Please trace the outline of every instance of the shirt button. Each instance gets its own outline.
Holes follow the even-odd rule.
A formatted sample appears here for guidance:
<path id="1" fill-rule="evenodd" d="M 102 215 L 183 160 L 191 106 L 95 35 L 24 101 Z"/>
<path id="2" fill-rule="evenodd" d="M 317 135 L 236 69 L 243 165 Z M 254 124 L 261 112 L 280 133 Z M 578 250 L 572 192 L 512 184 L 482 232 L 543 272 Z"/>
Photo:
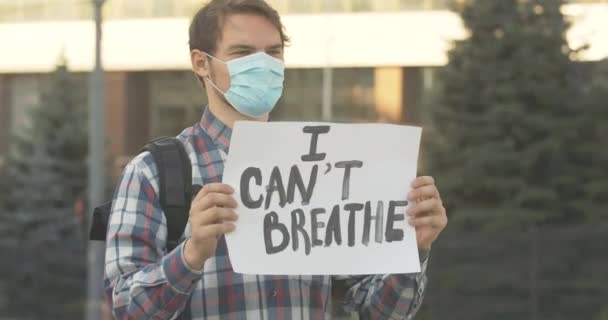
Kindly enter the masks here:
<path id="1" fill-rule="evenodd" d="M 277 291 L 272 291 L 272 297 L 276 297 L 277 295 Z"/>

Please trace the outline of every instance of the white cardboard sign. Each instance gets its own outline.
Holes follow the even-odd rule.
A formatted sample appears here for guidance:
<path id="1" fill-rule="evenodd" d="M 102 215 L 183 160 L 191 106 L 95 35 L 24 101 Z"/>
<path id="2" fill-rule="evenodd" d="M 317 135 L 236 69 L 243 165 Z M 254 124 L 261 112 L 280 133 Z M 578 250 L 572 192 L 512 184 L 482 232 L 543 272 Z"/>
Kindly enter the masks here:
<path id="1" fill-rule="evenodd" d="M 251 274 L 303 275 L 316 274 L 375 274 L 420 272 L 420 266 L 414 228 L 408 225 L 405 213 L 408 205 L 406 197 L 416 173 L 421 132 L 421 128 L 384 124 L 350 124 L 283 122 L 236 122 L 232 135 L 230 149 L 226 162 L 222 181 L 234 187 L 238 218 L 236 230 L 226 237 L 231 262 L 235 272 Z"/>

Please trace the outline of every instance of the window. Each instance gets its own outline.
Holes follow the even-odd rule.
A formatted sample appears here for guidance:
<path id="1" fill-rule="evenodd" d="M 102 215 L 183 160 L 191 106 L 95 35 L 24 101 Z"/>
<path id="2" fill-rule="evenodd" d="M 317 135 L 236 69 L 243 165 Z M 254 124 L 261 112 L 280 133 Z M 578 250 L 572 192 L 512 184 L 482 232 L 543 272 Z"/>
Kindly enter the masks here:
<path id="1" fill-rule="evenodd" d="M 148 72 L 149 90 L 151 133 L 151 138 L 162 136 L 176 136 L 184 129 L 191 126 L 200 120 L 203 110 L 207 103 L 201 87 L 198 81 L 190 71 L 163 71 L 161 72 Z"/>
<path id="2" fill-rule="evenodd" d="M 270 117 L 274 120 L 310 121 L 321 120 L 322 92 L 322 69 L 286 69 L 285 74 L 285 87 L 283 95 Z"/>
<path id="3" fill-rule="evenodd" d="M 375 121 L 376 117 L 374 101 L 374 68 L 339 68 L 333 70 L 333 117 L 338 121 L 356 122 L 361 121 Z"/>
<path id="4" fill-rule="evenodd" d="M 374 68 L 340 68 L 333 69 L 332 102 L 332 121 L 356 122 L 361 121 L 376 121 L 376 116 L 374 102 Z M 310 121 L 322 121 L 323 87 L 323 69 L 286 69 L 284 94 L 272 115 L 272 120 Z"/>

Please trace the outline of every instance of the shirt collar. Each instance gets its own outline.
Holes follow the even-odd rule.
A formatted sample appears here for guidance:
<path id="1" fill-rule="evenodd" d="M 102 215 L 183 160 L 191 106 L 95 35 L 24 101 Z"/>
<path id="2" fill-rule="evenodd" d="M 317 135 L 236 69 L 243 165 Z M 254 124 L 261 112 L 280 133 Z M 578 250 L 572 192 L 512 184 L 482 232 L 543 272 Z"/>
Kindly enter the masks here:
<path id="1" fill-rule="evenodd" d="M 206 107 L 201 119 L 200 124 L 202 128 L 208 135 L 216 145 L 219 148 L 225 152 L 228 153 L 232 131 L 232 129 L 225 124 L 220 120 Z"/>

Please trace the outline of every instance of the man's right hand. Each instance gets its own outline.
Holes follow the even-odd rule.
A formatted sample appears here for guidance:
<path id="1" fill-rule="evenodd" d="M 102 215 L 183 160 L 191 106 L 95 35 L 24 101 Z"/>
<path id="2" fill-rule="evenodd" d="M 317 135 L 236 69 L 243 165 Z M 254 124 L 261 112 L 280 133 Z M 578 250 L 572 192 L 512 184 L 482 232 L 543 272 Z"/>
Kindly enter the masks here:
<path id="1" fill-rule="evenodd" d="M 215 253 L 219 237 L 224 234 L 231 232 L 235 229 L 234 223 L 237 219 L 237 215 L 234 210 L 237 204 L 232 195 L 234 191 L 229 185 L 218 183 L 211 183 L 205 185 L 193 200 L 189 215 L 189 221 L 191 228 L 191 237 L 185 241 L 184 256 L 187 263 L 191 268 L 198 270 L 202 269 L 206 260 Z"/>

